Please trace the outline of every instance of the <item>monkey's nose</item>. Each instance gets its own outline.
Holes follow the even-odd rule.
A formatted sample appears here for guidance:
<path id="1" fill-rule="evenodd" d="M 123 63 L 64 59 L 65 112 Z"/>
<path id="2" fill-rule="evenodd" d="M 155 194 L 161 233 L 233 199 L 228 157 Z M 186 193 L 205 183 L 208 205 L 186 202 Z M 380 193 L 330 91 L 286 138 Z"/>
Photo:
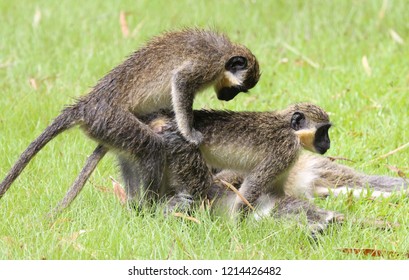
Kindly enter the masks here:
<path id="1" fill-rule="evenodd" d="M 330 143 L 328 142 L 326 143 L 321 143 L 320 145 L 316 145 L 316 147 L 315 147 L 318 153 L 321 154 L 325 154 L 330 147 Z"/>

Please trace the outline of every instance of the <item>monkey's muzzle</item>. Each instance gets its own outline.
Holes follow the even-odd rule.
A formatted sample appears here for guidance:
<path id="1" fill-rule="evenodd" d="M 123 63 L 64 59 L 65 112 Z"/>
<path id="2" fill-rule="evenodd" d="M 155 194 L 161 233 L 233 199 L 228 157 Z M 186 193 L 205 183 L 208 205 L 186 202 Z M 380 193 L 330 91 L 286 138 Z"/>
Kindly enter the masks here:
<path id="1" fill-rule="evenodd" d="M 330 140 L 329 136 L 328 131 L 331 126 L 331 124 L 326 124 L 319 127 L 316 132 L 313 145 L 314 145 L 315 150 L 320 154 L 325 154 L 326 152 L 330 147 Z"/>
<path id="2" fill-rule="evenodd" d="M 228 101 L 232 100 L 235 96 L 241 92 L 246 92 L 248 91 L 240 87 L 223 87 L 217 94 L 217 96 L 219 100 Z"/>

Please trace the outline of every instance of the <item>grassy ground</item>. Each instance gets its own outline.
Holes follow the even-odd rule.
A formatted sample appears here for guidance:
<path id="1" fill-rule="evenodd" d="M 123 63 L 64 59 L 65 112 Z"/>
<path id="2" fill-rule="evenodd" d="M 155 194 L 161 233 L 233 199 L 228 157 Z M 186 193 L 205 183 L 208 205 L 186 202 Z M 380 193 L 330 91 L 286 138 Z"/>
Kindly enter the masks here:
<path id="1" fill-rule="evenodd" d="M 332 147 L 328 155 L 345 157 L 355 161 L 345 163 L 364 172 L 397 175 L 387 166 L 392 166 L 404 173 L 409 173 L 409 149 L 403 149 L 383 159 L 377 158 L 409 142 L 409 69 L 409 22 L 407 1 L 174 1 L 21 1 L 0 0 L 0 155 L 0 176 L 4 175 L 27 145 L 41 132 L 64 105 L 72 102 L 74 98 L 86 93 L 97 80 L 150 37 L 166 30 L 189 26 L 214 27 L 227 33 L 234 40 L 247 45 L 259 59 L 263 74 L 259 84 L 248 95 L 242 94 L 229 103 L 218 102 L 211 90 L 203 94 L 195 101 L 195 108 L 205 107 L 263 111 L 282 108 L 291 103 L 302 101 L 316 102 L 330 112 L 334 127 L 331 132 Z M 343 253 L 341 248 L 369 248 L 405 253 L 409 244 L 407 236 L 409 200 L 399 194 L 391 198 L 372 201 L 365 198 L 351 199 L 346 196 L 316 201 L 319 206 L 345 213 L 348 219 L 344 226 L 332 226 L 316 243 L 311 243 L 304 228 L 292 222 L 268 219 L 258 223 L 250 220 L 238 225 L 202 212 L 196 215 L 201 224 L 175 218 L 165 218 L 154 213 L 136 214 L 125 210 L 111 192 L 110 176 L 119 177 L 113 156 L 105 158 L 76 202 L 55 221 L 46 220 L 45 215 L 63 196 L 95 145 L 79 129 L 74 129 L 50 143 L 27 168 L 0 202 L 0 259 L 373 259 L 367 255 Z M 362 221 L 381 219 L 401 226 L 388 230 L 376 228 Z M 119 20 L 121 11 L 125 12 L 129 35 L 124 37 Z M 405 258 L 404 255 L 388 254 L 382 258 Z"/>

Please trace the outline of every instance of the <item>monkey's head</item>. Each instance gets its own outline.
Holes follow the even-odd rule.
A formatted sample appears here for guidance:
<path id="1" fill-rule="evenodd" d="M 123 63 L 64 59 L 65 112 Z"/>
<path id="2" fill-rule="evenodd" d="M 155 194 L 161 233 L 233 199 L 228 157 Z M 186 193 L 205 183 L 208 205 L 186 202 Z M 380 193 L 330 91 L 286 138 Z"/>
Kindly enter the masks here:
<path id="1" fill-rule="evenodd" d="M 254 55 L 246 48 L 241 46 L 237 46 L 237 49 L 234 55 L 227 57 L 224 67 L 224 70 L 221 77 L 215 85 L 215 90 L 219 100 L 228 101 L 234 98 L 239 92 L 246 92 L 257 84 L 261 74 L 260 73 L 258 61 Z"/>
<path id="2" fill-rule="evenodd" d="M 308 103 L 301 104 L 298 104 L 291 107 L 290 111 L 292 111 L 291 120 L 291 128 L 295 130 L 296 135 L 299 137 L 301 145 L 306 149 L 315 153 L 324 154 L 330 147 L 330 140 L 328 131 L 331 125 L 328 114 L 321 108 L 315 105 Z"/>

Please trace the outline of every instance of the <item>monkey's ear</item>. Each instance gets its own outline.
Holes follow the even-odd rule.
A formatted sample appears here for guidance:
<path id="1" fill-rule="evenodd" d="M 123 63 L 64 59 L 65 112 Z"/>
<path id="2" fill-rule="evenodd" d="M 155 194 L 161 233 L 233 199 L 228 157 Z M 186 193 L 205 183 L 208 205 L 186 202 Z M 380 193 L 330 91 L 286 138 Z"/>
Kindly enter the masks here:
<path id="1" fill-rule="evenodd" d="M 247 60 L 245 57 L 239 56 L 234 56 L 227 61 L 225 65 L 225 69 L 233 73 L 240 70 L 246 69 L 247 65 Z"/>
<path id="2" fill-rule="evenodd" d="M 299 112 L 295 112 L 292 116 L 291 121 L 291 126 L 294 130 L 298 131 L 299 130 L 305 126 L 305 117 L 303 113 Z"/>

